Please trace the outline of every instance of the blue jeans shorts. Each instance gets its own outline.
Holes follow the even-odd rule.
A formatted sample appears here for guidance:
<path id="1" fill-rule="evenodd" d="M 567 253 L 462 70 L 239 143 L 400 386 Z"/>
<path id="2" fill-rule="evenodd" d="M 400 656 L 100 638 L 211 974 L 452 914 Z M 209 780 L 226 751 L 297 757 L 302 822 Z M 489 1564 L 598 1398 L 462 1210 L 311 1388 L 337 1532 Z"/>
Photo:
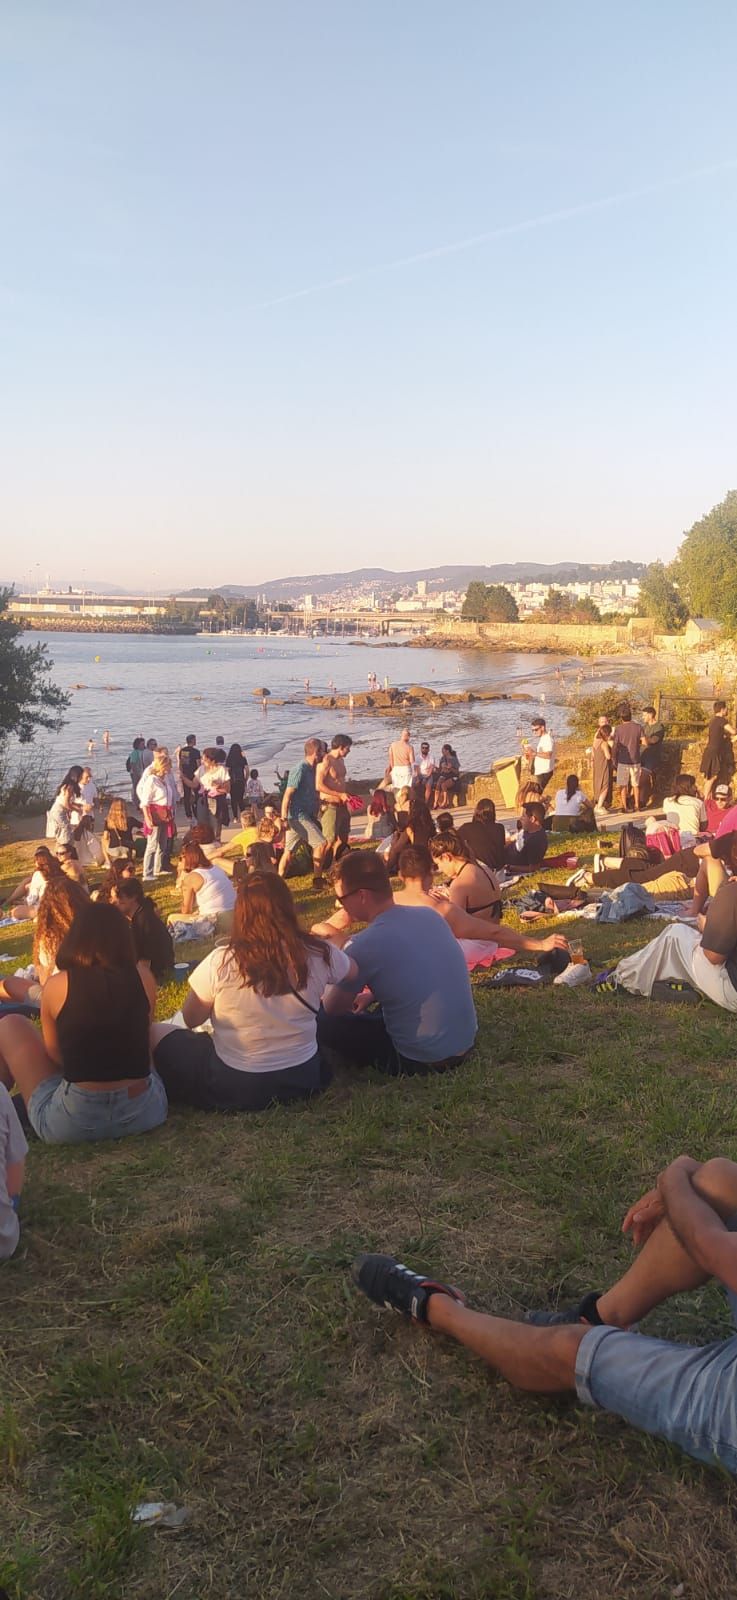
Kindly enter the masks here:
<path id="1" fill-rule="evenodd" d="M 624 1418 L 637 1428 L 672 1442 L 697 1459 L 723 1468 L 737 1476 L 737 1335 L 699 1347 L 683 1345 L 605 1326 L 589 1329 L 578 1347 L 576 1362 L 576 1389 L 580 1400 Z M 733 1320 L 737 1325 L 737 1293 L 727 1289 Z M 726 1223 L 730 1231 L 737 1232 L 737 1214 Z"/>
<path id="2" fill-rule="evenodd" d="M 40 1140 L 50 1144 L 80 1143 L 106 1139 L 116 1139 L 152 1130 L 167 1120 L 168 1104 L 165 1088 L 159 1075 L 152 1069 L 147 1088 L 131 1097 L 126 1089 L 106 1091 L 83 1089 L 58 1075 L 51 1076 L 38 1085 L 27 1103 L 28 1119 Z"/>

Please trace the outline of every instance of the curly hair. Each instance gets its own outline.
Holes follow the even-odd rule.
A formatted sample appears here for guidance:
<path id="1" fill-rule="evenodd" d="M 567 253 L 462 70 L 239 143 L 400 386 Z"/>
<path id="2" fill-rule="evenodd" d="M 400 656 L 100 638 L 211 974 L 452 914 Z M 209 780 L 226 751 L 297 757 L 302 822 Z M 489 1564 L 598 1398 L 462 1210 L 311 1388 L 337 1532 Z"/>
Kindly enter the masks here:
<path id="1" fill-rule="evenodd" d="M 254 871 L 238 883 L 231 938 L 227 947 L 227 955 L 240 974 L 243 985 L 266 997 L 285 994 L 304 987 L 307 981 L 309 956 L 313 954 L 321 954 L 327 967 L 329 954 L 326 942 L 307 933 L 300 925 L 290 890 L 284 880 L 272 872 Z"/>
<path id="2" fill-rule="evenodd" d="M 61 872 L 50 879 L 39 905 L 34 928 L 33 953 L 34 965 L 53 966 L 59 948 L 75 918 L 89 903 L 88 895 L 78 882 Z"/>

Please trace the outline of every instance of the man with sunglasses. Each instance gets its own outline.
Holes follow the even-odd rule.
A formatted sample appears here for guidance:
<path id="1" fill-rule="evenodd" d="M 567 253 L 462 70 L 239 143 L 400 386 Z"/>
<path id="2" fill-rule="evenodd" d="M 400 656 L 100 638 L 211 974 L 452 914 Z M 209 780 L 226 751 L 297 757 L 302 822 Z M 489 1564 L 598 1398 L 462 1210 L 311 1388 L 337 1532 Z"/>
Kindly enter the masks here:
<path id="1" fill-rule="evenodd" d="M 357 975 L 326 990 L 318 1025 L 318 1042 L 355 1065 L 374 1066 L 390 1075 L 425 1074 L 458 1065 L 472 1050 L 478 1025 L 463 951 L 444 921 L 428 908 L 396 906 L 386 865 L 375 853 L 357 852 L 344 857 L 334 870 L 336 897 L 353 922 L 369 924 L 343 947 L 357 966 Z M 379 1010 L 354 1012 L 356 997 L 366 989 L 379 1005 Z"/>

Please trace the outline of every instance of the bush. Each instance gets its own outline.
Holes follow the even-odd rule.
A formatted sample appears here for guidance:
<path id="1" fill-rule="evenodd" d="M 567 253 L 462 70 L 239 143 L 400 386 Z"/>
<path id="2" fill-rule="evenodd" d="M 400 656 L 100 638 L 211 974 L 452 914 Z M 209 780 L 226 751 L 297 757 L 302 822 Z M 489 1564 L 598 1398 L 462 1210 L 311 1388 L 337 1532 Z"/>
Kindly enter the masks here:
<path id="1" fill-rule="evenodd" d="M 0 757 L 0 814 L 18 814 L 37 815 L 46 811 L 51 802 L 53 788 L 50 777 L 50 762 L 47 752 L 34 749 L 25 749 L 12 759 L 4 752 Z"/>

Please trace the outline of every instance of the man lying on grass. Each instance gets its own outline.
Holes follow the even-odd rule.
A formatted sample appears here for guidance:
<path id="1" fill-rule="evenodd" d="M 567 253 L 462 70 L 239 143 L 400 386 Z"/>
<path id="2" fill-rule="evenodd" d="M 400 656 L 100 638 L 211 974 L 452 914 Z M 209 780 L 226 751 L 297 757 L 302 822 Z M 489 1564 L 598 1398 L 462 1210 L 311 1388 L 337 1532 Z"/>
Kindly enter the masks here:
<path id="1" fill-rule="evenodd" d="M 737 1012 L 737 878 L 729 877 L 717 888 L 705 916 L 699 916 L 699 928 L 676 922 L 669 925 L 643 949 L 623 958 L 609 976 L 598 984 L 598 989 L 615 991 L 619 988 L 649 997 L 658 981 L 684 981 L 718 1005 L 730 1011 Z M 711 842 L 711 855 L 733 873 L 737 871 L 737 832 Z"/>
<path id="2" fill-rule="evenodd" d="M 469 1310 L 459 1290 L 411 1271 L 388 1255 L 364 1254 L 353 1263 L 354 1281 L 375 1304 L 397 1311 L 461 1342 L 519 1389 L 544 1393 L 575 1391 L 582 1402 L 619 1415 L 639 1429 L 674 1442 L 693 1457 L 737 1474 L 737 1333 L 701 1348 L 652 1338 L 631 1331 L 642 1317 L 675 1294 L 696 1288 L 715 1276 L 726 1290 L 733 1318 L 737 1320 L 737 1163 L 718 1157 L 702 1164 L 682 1154 L 659 1176 L 656 1186 L 628 1210 L 622 1226 L 641 1251 L 623 1277 L 603 1294 L 593 1290 L 571 1310 L 530 1312 L 525 1324 Z"/>

